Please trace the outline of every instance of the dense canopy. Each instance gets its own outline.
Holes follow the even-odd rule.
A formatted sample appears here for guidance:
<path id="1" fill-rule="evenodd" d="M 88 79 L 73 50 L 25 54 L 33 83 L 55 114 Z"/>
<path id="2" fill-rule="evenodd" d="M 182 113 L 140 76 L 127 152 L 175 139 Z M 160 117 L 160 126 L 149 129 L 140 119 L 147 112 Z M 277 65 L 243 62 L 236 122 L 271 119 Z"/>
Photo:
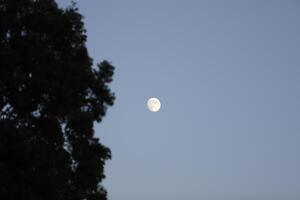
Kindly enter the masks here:
<path id="1" fill-rule="evenodd" d="M 75 4 L 65 9 L 59 8 L 54 0 L 0 0 L 0 199 L 13 200 L 35 200 L 39 199 L 48 200 L 81 200 L 106 199 L 106 191 L 100 184 L 104 176 L 104 162 L 111 157 L 110 150 L 99 142 L 99 139 L 94 136 L 93 123 L 100 122 L 106 113 L 107 107 L 113 105 L 114 97 L 108 86 L 112 79 L 114 67 L 106 60 L 93 67 L 93 62 L 89 55 L 85 44 L 86 36 L 82 18 Z"/>

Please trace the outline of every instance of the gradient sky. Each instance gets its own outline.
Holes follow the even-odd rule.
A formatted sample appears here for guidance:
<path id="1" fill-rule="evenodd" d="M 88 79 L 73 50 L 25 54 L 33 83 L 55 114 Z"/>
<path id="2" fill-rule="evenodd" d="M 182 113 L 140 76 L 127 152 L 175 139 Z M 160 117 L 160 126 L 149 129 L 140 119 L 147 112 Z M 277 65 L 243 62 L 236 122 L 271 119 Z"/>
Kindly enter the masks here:
<path id="1" fill-rule="evenodd" d="M 113 157 L 106 165 L 107 178 L 104 183 L 111 200 L 281 200 L 300 200 L 300 194 L 300 29 L 300 1 L 257 1 L 235 0 L 229 1 L 163 0 L 159 1 L 135 0 L 85 0 L 78 3 L 79 10 L 85 17 L 88 39 L 87 45 L 91 56 L 97 61 L 105 59 L 109 60 L 116 68 L 112 89 L 116 94 L 117 99 L 114 106 L 110 108 L 103 122 L 95 127 L 97 134 L 103 143 L 111 148 Z M 153 95 L 162 101 L 162 109 L 157 114 L 147 111 L 146 100 Z M 66 6 L 70 0 L 59 0 L 59 6 Z"/>

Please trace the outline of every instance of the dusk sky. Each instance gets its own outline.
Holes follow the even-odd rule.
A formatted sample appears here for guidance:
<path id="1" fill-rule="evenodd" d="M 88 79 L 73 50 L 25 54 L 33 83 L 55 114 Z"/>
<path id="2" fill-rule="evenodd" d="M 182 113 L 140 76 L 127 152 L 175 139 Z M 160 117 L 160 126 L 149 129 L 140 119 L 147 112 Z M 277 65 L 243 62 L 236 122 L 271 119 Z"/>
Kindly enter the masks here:
<path id="1" fill-rule="evenodd" d="M 96 132 L 103 144 L 111 148 L 113 157 L 106 165 L 106 179 L 104 183 L 110 200 L 300 200 L 300 21 L 300 2 L 291 0 L 283 1 L 234 0 L 230 1 L 163 0 L 159 1 L 118 0 L 86 0 L 78 2 L 79 11 L 85 16 L 84 20 L 87 31 L 87 45 L 90 55 L 97 62 L 107 58 L 116 68 L 112 88 L 117 98 L 114 106 L 110 108 L 102 123 L 95 125 Z M 147 109 L 146 102 L 149 97 L 156 97 L 161 100 L 162 106 L 160 112 L 152 113 Z M 58 0 L 59 5 L 65 7 L 71 0 Z"/>

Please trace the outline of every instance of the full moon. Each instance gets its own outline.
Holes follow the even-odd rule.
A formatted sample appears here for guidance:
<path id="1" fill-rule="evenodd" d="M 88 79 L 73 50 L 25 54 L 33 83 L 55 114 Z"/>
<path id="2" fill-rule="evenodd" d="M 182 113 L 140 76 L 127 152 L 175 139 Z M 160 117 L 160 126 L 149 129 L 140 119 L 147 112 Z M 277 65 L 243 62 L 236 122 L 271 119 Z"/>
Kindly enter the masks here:
<path id="1" fill-rule="evenodd" d="M 154 98 L 150 98 L 149 100 L 148 98 L 147 105 L 148 109 L 152 112 L 156 112 L 160 110 L 161 106 L 161 104 L 159 100 L 160 99 Z"/>

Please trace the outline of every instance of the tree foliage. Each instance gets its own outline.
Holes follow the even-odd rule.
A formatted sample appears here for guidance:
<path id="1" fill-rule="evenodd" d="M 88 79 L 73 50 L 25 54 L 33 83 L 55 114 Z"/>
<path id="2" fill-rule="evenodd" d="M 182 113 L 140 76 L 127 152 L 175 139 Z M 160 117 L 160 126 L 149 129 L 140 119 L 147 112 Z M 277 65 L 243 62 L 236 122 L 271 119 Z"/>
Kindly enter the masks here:
<path id="1" fill-rule="evenodd" d="M 113 105 L 114 95 L 110 90 L 108 85 L 112 80 L 114 67 L 108 62 L 104 61 L 92 67 L 93 62 L 89 55 L 85 44 L 86 36 L 82 18 L 75 5 L 63 9 L 58 7 L 54 0 L 0 0 L 0 199 L 11 200 L 85 200 L 106 200 L 106 191 L 100 184 L 104 177 L 104 162 L 111 157 L 110 150 L 101 144 L 98 138 L 94 136 L 93 124 L 102 120 L 108 107 Z"/>

